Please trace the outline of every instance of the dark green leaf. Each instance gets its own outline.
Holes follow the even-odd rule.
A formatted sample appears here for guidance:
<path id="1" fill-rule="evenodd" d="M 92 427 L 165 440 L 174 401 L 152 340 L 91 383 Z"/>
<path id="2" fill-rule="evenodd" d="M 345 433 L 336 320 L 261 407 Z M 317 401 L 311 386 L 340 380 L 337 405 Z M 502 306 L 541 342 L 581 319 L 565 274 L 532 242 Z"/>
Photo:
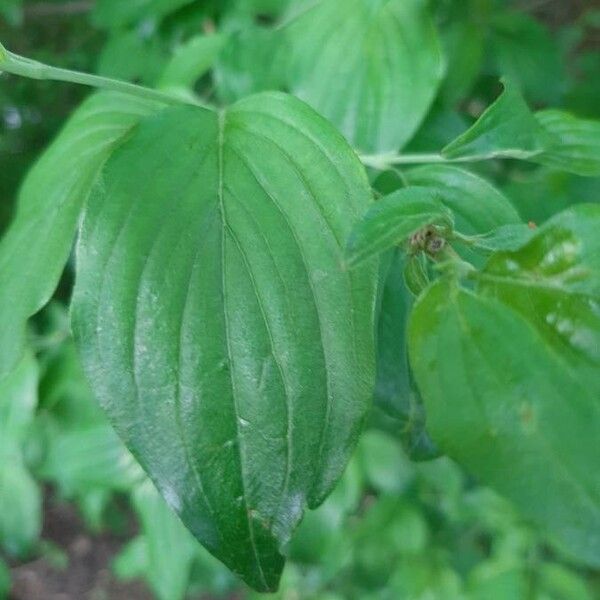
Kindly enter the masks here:
<path id="1" fill-rule="evenodd" d="M 337 125 L 351 143 L 364 152 L 396 151 L 410 139 L 429 110 L 444 73 L 444 62 L 437 34 L 425 4 L 419 0 L 319 0 L 285 29 L 293 47 L 294 57 L 289 73 L 290 89 Z"/>
<path id="2" fill-rule="evenodd" d="M 415 186 L 402 189 L 380 200 L 370 208 L 361 221 L 354 227 L 348 241 L 345 254 L 346 263 L 350 268 L 370 258 L 406 241 L 414 234 L 429 225 L 436 225 L 450 232 L 453 224 L 452 214 L 442 203 L 436 191 Z"/>
<path id="3" fill-rule="evenodd" d="M 497 157 L 527 159 L 538 155 L 544 151 L 553 143 L 553 139 L 539 123 L 529 109 L 518 90 L 512 84 L 505 82 L 505 89 L 496 101 L 488 107 L 472 127 L 443 149 L 442 154 L 449 159 L 465 158 L 474 159 L 489 159 Z"/>
<path id="4" fill-rule="evenodd" d="M 587 360 L 573 361 L 550 345 L 531 321 L 495 299 L 487 298 L 459 288 L 452 282 L 440 280 L 416 303 L 409 327 L 409 345 L 411 361 L 426 406 L 429 430 L 444 451 L 487 484 L 514 501 L 521 511 L 573 556 L 597 567 L 600 563 L 600 479 L 598 475 L 600 420 L 598 363 L 593 373 Z M 592 336 L 597 348 L 600 331 L 596 320 L 596 328 L 580 328 L 581 337 Z M 551 262 L 561 263 L 559 256 L 565 251 L 559 245 L 545 254 Z M 557 326 L 569 328 L 572 323 L 564 322 Z M 530 294 L 534 298 L 538 292 L 532 287 Z M 572 342 L 580 343 L 576 335 Z"/>
<path id="5" fill-rule="evenodd" d="M 341 269 L 343 247 L 353 224 L 370 205 L 371 195 L 365 173 L 356 156 L 331 125 L 298 100 L 282 94 L 263 94 L 240 102 L 221 114 L 193 107 L 172 108 L 144 121 L 110 160 L 86 212 L 77 257 L 77 280 L 73 308 L 74 329 L 90 381 L 116 428 L 171 505 L 203 544 L 251 585 L 265 591 L 276 587 L 283 564 L 280 550 L 301 517 L 305 505 L 316 507 L 328 495 L 346 466 L 370 403 L 374 373 L 373 341 L 376 271 L 374 263 L 348 273 Z"/>
<path id="6" fill-rule="evenodd" d="M 584 176 L 600 177 L 600 121 L 584 120 L 562 111 L 556 110 L 547 110 L 536 113 L 536 118 L 543 127 L 552 134 L 555 141 L 546 151 L 536 157 L 535 161 L 548 166 Z"/>
<path id="7" fill-rule="evenodd" d="M 551 104 L 559 104 L 565 85 L 565 75 L 556 35 L 537 19 L 522 11 L 510 10 L 493 15 L 491 33 L 489 40 L 491 48 L 491 62 L 497 77 L 507 77 L 521 88 L 529 100 L 536 103 Z"/>
<path id="8" fill-rule="evenodd" d="M 128 96 L 113 94 L 100 94 L 90 98 L 74 115 L 58 138 L 31 170 L 22 187 L 16 217 L 0 242 L 0 280 L 2 284 L 2 294 L 0 298 L 0 378 L 14 366 L 22 354 L 27 320 L 49 301 L 69 256 L 82 207 L 101 166 L 119 142 L 140 118 L 157 110 L 160 105 Z"/>
<path id="9" fill-rule="evenodd" d="M 137 0 L 133 1 L 111 0 L 99 0 L 95 4 L 92 16 L 94 22 L 99 26 L 112 29 L 118 29 L 136 22 L 143 19 L 160 19 L 184 6 L 193 2 L 193 0 Z"/>

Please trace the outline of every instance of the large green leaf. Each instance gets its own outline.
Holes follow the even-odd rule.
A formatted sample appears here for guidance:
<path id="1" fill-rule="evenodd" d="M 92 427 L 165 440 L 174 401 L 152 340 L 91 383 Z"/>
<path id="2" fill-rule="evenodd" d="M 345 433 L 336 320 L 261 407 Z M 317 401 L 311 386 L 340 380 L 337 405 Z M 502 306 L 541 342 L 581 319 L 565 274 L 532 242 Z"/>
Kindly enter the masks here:
<path id="1" fill-rule="evenodd" d="M 123 137 L 141 117 L 154 111 L 161 105 L 132 97 L 114 94 L 100 94 L 90 98 L 73 116 L 63 131 L 30 172 L 21 189 L 16 217 L 0 242 L 0 280 L 2 284 L 2 294 L 0 298 L 0 378 L 15 365 L 22 353 L 27 319 L 45 305 L 52 295 L 70 253 L 81 210 L 100 167 Z"/>
<path id="2" fill-rule="evenodd" d="M 523 292 L 513 304 L 522 309 L 521 314 L 504 303 L 460 288 L 454 283 L 442 280 L 433 285 L 417 303 L 410 322 L 409 343 L 411 362 L 426 405 L 429 430 L 445 452 L 486 483 L 515 502 L 523 513 L 543 528 L 561 547 L 579 560 L 595 566 L 600 565 L 600 479 L 598 475 L 600 424 L 600 381 L 597 376 L 600 323 L 597 297 L 586 306 L 566 299 L 554 306 L 555 311 L 537 317 L 540 289 L 558 286 L 560 277 L 547 279 L 533 267 L 528 279 L 540 281 Z M 577 249 L 571 242 L 550 244 L 547 238 L 544 257 L 556 267 Z M 549 344 L 550 335 L 539 323 L 545 316 L 549 319 L 548 328 L 555 327 L 560 343 Z M 513 291 L 519 286 L 527 286 L 516 265 Z M 586 349 L 588 353 L 576 358 L 563 347 L 570 343 L 574 350 Z M 522 307 L 520 301 L 526 293 L 533 303 Z"/>
<path id="3" fill-rule="evenodd" d="M 274 590 L 284 562 L 279 549 L 289 538 L 305 507 L 317 507 L 336 484 L 349 458 L 369 405 L 373 381 L 373 341 L 376 267 L 373 263 L 346 273 L 342 268 L 343 247 L 353 224 L 369 205 L 371 194 L 363 168 L 353 152 L 333 127 L 300 101 L 282 94 L 264 94 L 243 100 L 222 114 L 194 107 L 172 108 L 144 121 L 109 161 L 84 217 L 77 258 L 77 279 L 73 309 L 74 329 L 90 381 L 118 431 L 175 511 L 208 549 L 258 590 Z"/>
<path id="4" fill-rule="evenodd" d="M 424 2 L 420 0 L 321 0 L 313 4 L 286 28 L 295 55 L 288 74 L 290 89 L 338 126 L 352 144 L 364 152 L 395 151 L 410 139 L 429 110 L 444 73 L 444 62 L 437 34 Z"/>

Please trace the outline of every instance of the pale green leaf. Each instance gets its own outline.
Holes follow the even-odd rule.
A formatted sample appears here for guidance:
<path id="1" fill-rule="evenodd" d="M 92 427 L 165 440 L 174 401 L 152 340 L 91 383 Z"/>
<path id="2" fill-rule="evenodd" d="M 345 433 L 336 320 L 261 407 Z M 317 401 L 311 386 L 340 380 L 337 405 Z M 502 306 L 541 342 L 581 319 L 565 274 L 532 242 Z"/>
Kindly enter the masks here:
<path id="1" fill-rule="evenodd" d="M 330 124 L 297 99 L 281 94 L 265 94 L 246 99 L 220 114 L 195 107 L 174 107 L 144 121 L 109 161 L 85 214 L 77 257 L 77 278 L 73 309 L 74 328 L 89 379 L 115 427 L 171 505 L 203 544 L 251 585 L 262 590 L 275 589 L 284 562 L 280 552 L 306 507 L 317 507 L 329 493 L 345 468 L 370 403 L 374 373 L 373 341 L 376 270 L 374 263 L 347 273 L 342 268 L 343 247 L 353 224 L 371 203 L 371 195 L 365 173 L 354 152 Z"/>
<path id="2" fill-rule="evenodd" d="M 600 480 L 596 466 L 600 457 L 597 441 L 600 435 L 600 380 L 586 359 L 575 361 L 555 350 L 525 313 L 520 314 L 494 298 L 486 298 L 458 287 L 452 282 L 439 280 L 416 304 L 410 323 L 409 342 L 411 362 L 426 405 L 429 431 L 444 451 L 482 481 L 513 501 L 523 513 L 569 554 L 593 566 L 600 565 Z M 600 339 L 600 328 L 597 320 L 595 328 L 579 330 Z M 538 292 L 533 287 L 528 294 L 534 298 Z"/>
<path id="3" fill-rule="evenodd" d="M 58 282 L 71 250 L 82 207 L 101 166 L 123 137 L 141 117 L 157 110 L 162 105 L 133 97 L 114 94 L 99 94 L 86 101 L 70 120 L 63 131 L 29 173 L 21 190 L 15 219 L 0 241 L 0 280 L 2 284 L 2 294 L 0 298 L 0 378 L 14 366 L 23 352 L 27 320 L 48 302 Z"/>
<path id="4" fill-rule="evenodd" d="M 168 89 L 193 88 L 195 82 L 213 66 L 227 41 L 227 36 L 223 34 L 195 36 L 178 48 L 164 70 L 158 82 L 159 87 Z"/>
<path id="5" fill-rule="evenodd" d="M 546 110 L 537 113 L 536 117 L 541 125 L 552 134 L 555 141 L 546 151 L 536 157 L 535 161 L 551 167 L 583 176 L 600 177 L 600 121 L 580 119 L 566 112 L 558 110 Z"/>
<path id="6" fill-rule="evenodd" d="M 293 50 L 293 61 L 288 73 L 290 90 L 305 100 L 336 125 L 353 145 L 364 152 L 396 151 L 410 139 L 428 112 L 444 74 L 444 61 L 437 33 L 425 3 L 420 0 L 322 0 L 311 5 L 285 29 Z"/>
<path id="7" fill-rule="evenodd" d="M 497 100 L 488 108 L 470 128 L 442 150 L 443 156 L 449 159 L 479 159 L 506 158 L 529 159 L 543 152 L 553 143 L 553 139 L 538 122 L 515 86 L 506 81 L 504 90 Z"/>
<path id="8" fill-rule="evenodd" d="M 41 516 L 42 502 L 40 489 L 24 465 L 20 449 L 16 446 L 11 450 L 4 445 L 0 454 L 0 546 L 9 556 L 18 557 L 26 557 L 33 549 L 40 536 L 42 515 Z"/>

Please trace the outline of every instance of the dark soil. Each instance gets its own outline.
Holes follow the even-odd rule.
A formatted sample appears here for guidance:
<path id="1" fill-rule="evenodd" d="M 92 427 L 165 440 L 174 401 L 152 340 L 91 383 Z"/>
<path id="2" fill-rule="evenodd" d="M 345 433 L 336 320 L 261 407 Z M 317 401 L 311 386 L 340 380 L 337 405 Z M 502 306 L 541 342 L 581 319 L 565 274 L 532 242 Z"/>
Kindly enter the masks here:
<path id="1" fill-rule="evenodd" d="M 40 558 L 24 564 L 16 565 L 12 568 L 13 586 L 9 600 L 153 600 L 153 596 L 147 587 L 141 582 L 126 583 L 117 581 L 110 568 L 112 560 L 126 542 L 128 536 L 119 536 L 109 533 L 94 535 L 86 532 L 84 524 L 72 505 L 54 502 L 50 499 L 46 501 L 43 538 L 59 547 L 68 557 L 68 566 L 63 569 L 55 565 L 47 558 Z"/>

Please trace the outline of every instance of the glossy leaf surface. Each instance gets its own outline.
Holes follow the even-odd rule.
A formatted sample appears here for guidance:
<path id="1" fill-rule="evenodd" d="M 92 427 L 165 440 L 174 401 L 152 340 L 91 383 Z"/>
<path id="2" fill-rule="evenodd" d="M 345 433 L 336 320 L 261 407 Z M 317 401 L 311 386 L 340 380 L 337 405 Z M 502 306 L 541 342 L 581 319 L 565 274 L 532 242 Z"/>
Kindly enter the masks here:
<path id="1" fill-rule="evenodd" d="M 419 0 L 322 0 L 308 5 L 308 9 L 286 29 L 295 55 L 288 74 L 290 89 L 337 125 L 352 145 L 364 152 L 396 151 L 410 139 L 429 110 L 444 73 L 444 62 L 437 34 L 425 4 Z"/>
<path id="2" fill-rule="evenodd" d="M 0 299 L 0 378 L 12 368 L 22 354 L 27 320 L 47 303 L 56 287 L 71 250 L 80 214 L 99 169 L 121 139 L 140 118 L 158 109 L 161 105 L 132 97 L 113 94 L 99 94 L 89 98 L 73 116 L 63 131 L 30 172 L 22 187 L 15 219 L 0 241 L 0 280 L 3 284 Z"/>
<path id="3" fill-rule="evenodd" d="M 352 150 L 332 126 L 299 101 L 283 94 L 265 94 L 244 100 L 221 114 L 193 107 L 172 108 L 144 121 L 110 160 L 86 210 L 77 257 L 77 279 L 73 310 L 74 328 L 89 380 L 116 428 L 171 506 L 195 535 L 216 556 L 258 590 L 274 590 L 284 562 L 279 548 L 288 540 L 306 505 L 313 508 L 322 502 L 341 475 L 355 443 L 370 402 L 374 373 L 373 341 L 376 269 L 372 263 L 348 273 L 342 270 L 343 247 L 353 224 L 370 205 L 371 195 L 363 169 Z"/>

